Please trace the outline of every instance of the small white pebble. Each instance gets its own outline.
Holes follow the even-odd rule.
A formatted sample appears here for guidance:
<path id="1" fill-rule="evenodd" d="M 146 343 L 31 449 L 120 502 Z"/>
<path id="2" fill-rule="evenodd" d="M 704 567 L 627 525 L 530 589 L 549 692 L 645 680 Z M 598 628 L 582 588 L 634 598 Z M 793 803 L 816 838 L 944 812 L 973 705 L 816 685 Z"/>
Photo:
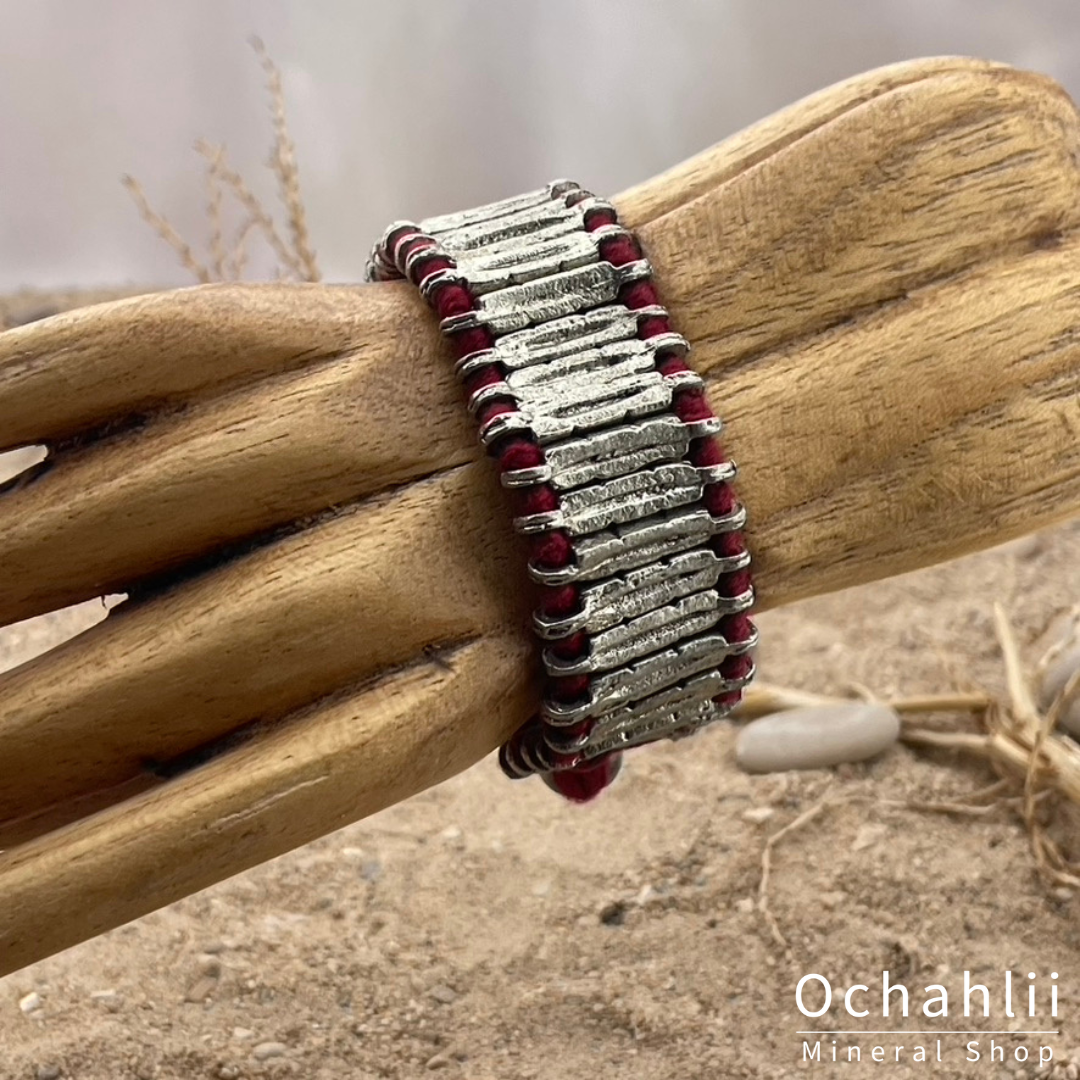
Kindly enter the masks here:
<path id="1" fill-rule="evenodd" d="M 233 1039 L 240 1041 L 246 1040 L 252 1038 L 254 1035 L 254 1031 L 243 1027 L 234 1027 L 232 1033 Z"/>
<path id="2" fill-rule="evenodd" d="M 447 840 L 453 840 L 460 839 L 462 835 L 462 830 L 457 825 L 450 825 L 440 832 L 440 837 Z"/>
<path id="3" fill-rule="evenodd" d="M 218 956 L 211 954 L 200 954 L 197 958 L 197 963 L 199 968 L 203 975 L 213 978 L 219 977 L 222 970 L 222 963 Z"/>
<path id="4" fill-rule="evenodd" d="M 1048 667 L 1040 681 L 1039 690 L 1039 704 L 1044 710 L 1048 708 L 1080 665 L 1080 642 L 1067 649 Z M 1073 736 L 1080 736 L 1080 694 L 1077 694 L 1059 718 L 1059 726 Z"/>
<path id="5" fill-rule="evenodd" d="M 867 824 L 860 827 L 850 849 L 854 852 L 865 850 L 874 846 L 886 836 L 888 830 L 886 826 L 882 825 Z"/>
<path id="6" fill-rule="evenodd" d="M 252 1051 L 252 1056 L 257 1060 L 261 1061 L 283 1056 L 287 1051 L 287 1047 L 282 1043 L 278 1042 L 268 1041 L 256 1045 Z"/>
<path id="7" fill-rule="evenodd" d="M 743 771 L 754 773 L 780 772 L 795 769 L 825 768 L 847 762 L 861 761 L 880 753 L 896 742 L 900 729 L 899 716 L 891 709 L 882 705 L 859 703 L 842 703 L 781 711 L 751 722 L 742 729 L 736 741 L 736 762 Z"/>
<path id="8" fill-rule="evenodd" d="M 639 906 L 645 906 L 659 895 L 656 889 L 650 884 L 646 883 L 640 889 L 635 898 L 635 903 Z"/>
<path id="9" fill-rule="evenodd" d="M 19 999 L 18 1005 L 20 1009 L 24 1014 L 28 1015 L 36 1011 L 42 1007 L 43 1003 L 42 999 L 37 992 L 30 992 Z"/>
<path id="10" fill-rule="evenodd" d="M 772 818 L 776 811 L 771 807 L 753 807 L 743 812 L 742 817 L 745 821 L 755 824 L 763 824 Z"/>
<path id="11" fill-rule="evenodd" d="M 453 989 L 443 984 L 437 984 L 431 988 L 429 992 L 431 997 L 443 1004 L 449 1004 L 455 1001 L 458 995 Z"/>
<path id="12" fill-rule="evenodd" d="M 747 897 L 736 900 L 734 906 L 737 911 L 742 914 L 749 914 L 753 913 L 755 906 L 754 899 Z"/>

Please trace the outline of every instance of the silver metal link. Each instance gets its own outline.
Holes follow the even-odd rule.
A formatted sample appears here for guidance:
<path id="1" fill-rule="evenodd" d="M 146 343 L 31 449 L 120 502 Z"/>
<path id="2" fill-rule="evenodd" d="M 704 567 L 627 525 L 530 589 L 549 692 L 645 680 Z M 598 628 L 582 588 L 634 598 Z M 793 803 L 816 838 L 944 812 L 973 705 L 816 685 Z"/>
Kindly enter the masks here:
<path id="1" fill-rule="evenodd" d="M 458 272 L 466 278 L 473 293 L 479 295 L 597 262 L 599 258 L 597 240 L 592 234 L 580 232 L 570 232 L 537 242 L 527 248 L 509 246 L 498 252 L 487 251 L 471 257 L 463 256 L 456 259 Z"/>
<path id="2" fill-rule="evenodd" d="M 539 189 L 463 211 L 426 218 L 420 224 L 420 232 L 439 238 L 443 234 L 465 230 L 474 225 L 510 215 L 532 208 L 551 204 L 558 201 L 554 197 L 578 189 L 577 185 L 570 181 L 558 181 Z"/>
<path id="3" fill-rule="evenodd" d="M 544 663 L 549 674 L 556 677 L 600 672 L 620 668 L 632 661 L 712 628 L 723 615 L 722 599 L 715 590 L 710 589 L 680 599 L 672 603 L 619 623 L 608 630 L 590 635 L 590 651 L 584 658 L 572 661 L 561 660 L 548 649 L 544 654 Z"/>
<path id="4" fill-rule="evenodd" d="M 676 417 L 665 414 L 602 430 L 588 437 L 570 439 L 545 447 L 545 456 L 551 472 L 550 481 L 555 490 L 567 490 L 600 480 L 625 475 L 657 462 L 682 460 L 686 455 L 691 437 L 690 429 Z"/>
<path id="5" fill-rule="evenodd" d="M 700 673 L 718 669 L 721 662 L 730 656 L 739 655 L 755 647 L 757 642 L 756 634 L 746 642 L 730 643 L 718 632 L 710 632 L 667 648 L 613 671 L 601 673 L 592 680 L 588 698 L 579 703 L 564 703 L 545 698 L 541 710 L 545 719 L 555 727 L 573 725 L 588 717 L 598 717 L 618 706 L 630 703 L 639 703 L 665 689 Z"/>
<path id="6" fill-rule="evenodd" d="M 613 342 L 636 339 L 639 319 L 636 313 L 624 307 L 609 305 L 574 314 L 539 325 L 510 333 L 498 339 L 493 349 L 489 350 L 490 362 L 497 362 L 510 371 L 534 365 L 546 364 L 556 359 Z M 462 374 L 462 366 L 469 358 L 458 363 L 458 372 Z"/>
<path id="7" fill-rule="evenodd" d="M 586 535 L 649 515 L 698 501 L 701 497 L 703 486 L 700 476 L 693 466 L 682 463 L 665 463 L 568 492 L 561 498 L 562 524 L 572 535 Z"/>
<path id="8" fill-rule="evenodd" d="M 471 225 L 442 235 L 434 234 L 442 251 L 454 258 L 463 269 L 472 260 L 495 257 L 511 252 L 517 253 L 518 257 L 526 257 L 536 245 L 569 236 L 590 236 L 584 230 L 584 210 L 579 206 L 567 206 L 559 202 L 548 201 L 540 205 Z"/>
<path id="9" fill-rule="evenodd" d="M 545 585 L 557 585 L 592 580 L 640 566 L 651 565 L 668 555 L 703 545 L 716 533 L 741 529 L 745 521 L 745 513 L 741 507 L 722 518 L 715 518 L 703 507 L 698 506 L 652 517 L 635 523 L 583 537 L 575 542 L 575 564 L 549 572 L 531 565 L 530 572 L 535 581 Z M 745 553 L 733 558 L 732 564 L 724 566 L 723 573 L 733 572 L 749 564 L 749 558 Z"/>
<path id="10" fill-rule="evenodd" d="M 492 333 L 501 334 L 531 326 L 613 301 L 623 285 L 649 277 L 651 271 L 646 259 L 616 267 L 606 261 L 602 261 L 489 293 L 478 300 L 478 310 L 445 318 L 440 324 L 444 333 L 451 333 L 486 325 Z"/>
<path id="11" fill-rule="evenodd" d="M 584 586 L 581 590 L 581 611 L 558 619 L 538 613 L 534 616 L 534 629 L 542 639 L 557 639 L 582 630 L 596 633 L 667 604 L 679 598 L 714 586 L 723 570 L 723 559 L 708 548 L 700 547 L 658 561 L 652 564 Z"/>

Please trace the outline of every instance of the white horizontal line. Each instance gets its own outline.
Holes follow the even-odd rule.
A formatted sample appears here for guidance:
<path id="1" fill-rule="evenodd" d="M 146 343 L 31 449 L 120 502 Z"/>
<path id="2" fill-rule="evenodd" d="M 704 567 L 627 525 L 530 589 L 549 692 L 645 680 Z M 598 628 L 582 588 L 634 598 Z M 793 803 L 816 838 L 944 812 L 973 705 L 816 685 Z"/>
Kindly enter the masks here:
<path id="1" fill-rule="evenodd" d="M 994 1031 L 976 1030 L 954 1031 L 922 1030 L 884 1030 L 880 1031 L 826 1030 L 824 1031 L 797 1031 L 796 1034 L 812 1034 L 816 1035 L 837 1034 L 876 1035 L 874 1034 L 908 1035 L 914 1034 L 927 1035 L 960 1034 L 993 1035 L 1059 1034 L 1059 1030 L 1011 1031 Z"/>

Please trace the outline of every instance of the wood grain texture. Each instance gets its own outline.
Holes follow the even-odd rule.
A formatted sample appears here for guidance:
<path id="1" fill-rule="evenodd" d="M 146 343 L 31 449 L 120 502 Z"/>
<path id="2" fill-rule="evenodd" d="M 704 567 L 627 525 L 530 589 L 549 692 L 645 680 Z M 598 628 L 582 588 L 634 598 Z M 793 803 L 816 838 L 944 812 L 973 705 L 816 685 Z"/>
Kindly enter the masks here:
<path id="1" fill-rule="evenodd" d="M 0 679 L 0 895 L 0 971 L 9 970 L 331 830 L 452 774 L 489 751 L 530 712 L 536 697 L 521 560 L 489 464 L 479 458 L 434 325 L 407 287 L 212 286 L 100 307 L 0 335 L 0 444 L 65 440 L 47 470 L 0 497 L 1 622 L 118 588 L 138 598 L 80 637 Z M 1080 509 L 1080 125 L 1071 102 L 1049 81 L 996 65 L 950 59 L 885 68 L 819 94 L 616 200 L 626 222 L 639 230 L 676 323 L 691 340 L 739 465 L 763 607 L 904 571 L 1045 526 Z M 147 764 L 179 761 L 210 744 L 209 761 L 163 783 Z"/>

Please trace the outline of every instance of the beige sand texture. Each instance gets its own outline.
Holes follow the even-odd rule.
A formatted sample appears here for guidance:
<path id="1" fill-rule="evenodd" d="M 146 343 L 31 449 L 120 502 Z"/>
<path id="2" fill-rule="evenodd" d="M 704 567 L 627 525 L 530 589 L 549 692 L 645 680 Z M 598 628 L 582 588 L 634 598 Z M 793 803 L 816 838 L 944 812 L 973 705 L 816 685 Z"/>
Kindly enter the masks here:
<path id="1" fill-rule="evenodd" d="M 950 802 L 994 782 L 989 766 L 966 758 L 898 746 L 877 761 L 830 770 L 749 778 L 733 766 L 734 722 L 690 740 L 635 752 L 615 788 L 587 808 L 564 804 L 537 781 L 511 785 L 490 759 L 437 789 L 0 981 L 0 1077 L 93 1079 L 291 1076 L 314 1079 L 437 1076 L 470 1078 L 635 1078 L 847 1076 L 1010 1078 L 1077 1075 L 1080 1041 L 1080 935 L 1073 893 L 1039 881 L 1026 827 L 1008 804 L 977 815 L 909 810 L 909 800 Z M 1080 521 L 976 556 L 764 615 L 762 673 L 771 683 L 840 694 L 857 682 L 882 695 L 978 686 L 1003 695 L 1005 679 L 991 619 L 994 598 L 1009 608 L 1029 663 L 1080 592 Z M 795 986 L 810 971 L 826 976 L 837 989 L 867 982 L 866 1019 L 847 1018 L 840 994 L 826 1015 L 810 1021 L 795 1008 Z M 0 659 L 20 660 L 97 614 L 90 610 L 4 631 Z M 1060 1035 L 822 1036 L 823 1063 L 803 1062 L 804 1029 L 1011 1031 L 1053 1029 Z M 773 849 L 770 905 L 788 947 L 779 946 L 757 904 L 765 839 L 824 800 L 828 807 Z M 880 983 L 883 969 L 911 990 L 911 1016 L 881 1017 Z M 963 972 L 992 989 L 991 1016 L 962 1017 Z M 930 1021 L 917 1012 L 930 982 L 949 988 L 950 1016 Z M 1057 807 L 1053 828 L 1068 853 L 1078 855 L 1071 807 Z M 1037 1015 L 1029 1020 L 1023 1005 L 1028 971 L 1038 974 Z M 1017 989 L 1013 1019 L 1003 1012 L 1003 972 L 1011 968 Z M 1049 1016 L 1050 972 L 1058 973 L 1058 1018 Z M 988 1061 L 991 1037 L 1006 1051 L 1005 1063 Z M 1038 1071 L 1038 1046 L 1052 1047 L 1054 1062 Z M 848 1044 L 862 1048 L 862 1063 L 845 1063 Z M 930 1062 L 912 1061 L 917 1045 L 926 1046 Z M 967 1061 L 972 1039 L 983 1057 Z"/>

